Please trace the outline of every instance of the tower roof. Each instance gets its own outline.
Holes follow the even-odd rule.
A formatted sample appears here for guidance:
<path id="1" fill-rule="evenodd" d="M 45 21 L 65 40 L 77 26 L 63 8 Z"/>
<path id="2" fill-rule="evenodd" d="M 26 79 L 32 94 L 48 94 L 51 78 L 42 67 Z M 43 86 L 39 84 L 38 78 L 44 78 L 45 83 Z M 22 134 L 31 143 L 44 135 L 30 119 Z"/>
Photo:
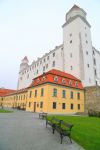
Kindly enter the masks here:
<path id="1" fill-rule="evenodd" d="M 28 59 L 26 55 L 22 60 L 23 61 L 28 61 Z"/>
<path id="2" fill-rule="evenodd" d="M 74 5 L 70 10 L 77 9 L 82 9 L 80 7 L 75 4 Z"/>
<path id="3" fill-rule="evenodd" d="M 75 4 L 74 4 L 72 8 L 69 10 L 67 14 L 72 11 L 75 10 L 80 10 L 84 12 L 86 15 L 86 12 L 81 8 Z"/>

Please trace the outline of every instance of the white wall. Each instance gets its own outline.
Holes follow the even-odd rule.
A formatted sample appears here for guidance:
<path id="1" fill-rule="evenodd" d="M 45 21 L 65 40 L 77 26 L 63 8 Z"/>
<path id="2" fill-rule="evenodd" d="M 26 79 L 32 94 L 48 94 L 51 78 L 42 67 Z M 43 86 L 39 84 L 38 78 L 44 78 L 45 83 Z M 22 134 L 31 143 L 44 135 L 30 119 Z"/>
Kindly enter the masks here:
<path id="1" fill-rule="evenodd" d="M 93 47 L 93 52 L 94 50 L 93 55 L 93 59 L 95 59 L 96 63 L 97 64 L 92 63 L 94 64 L 94 70 L 96 69 L 97 76 L 96 74 L 95 76 L 95 71 L 94 71 L 95 79 L 95 83 L 97 80 L 97 84 L 100 85 L 100 52 L 98 51 Z"/>
<path id="2" fill-rule="evenodd" d="M 63 71 L 64 71 L 63 66 L 63 45 L 62 45 L 58 47 L 57 47 L 53 50 L 51 51 L 47 54 L 41 58 L 37 60 L 37 61 L 33 63 L 28 67 L 22 71 L 20 72 L 19 76 L 19 80 L 18 89 L 21 89 L 27 87 L 32 83 L 32 79 L 40 75 L 44 72 L 46 72 L 50 70 L 55 68 L 56 69 Z M 55 65 L 53 68 L 53 61 L 55 61 Z M 45 67 L 45 71 L 43 71 L 43 67 Z M 55 53 L 55 55 L 53 58 L 53 53 Z M 49 60 L 47 59 L 48 57 L 49 55 Z M 48 68 L 46 67 L 48 64 Z M 40 65 L 41 60 L 42 62 Z M 44 61 L 45 58 L 45 63 Z M 37 72 L 38 69 L 38 74 Z"/>

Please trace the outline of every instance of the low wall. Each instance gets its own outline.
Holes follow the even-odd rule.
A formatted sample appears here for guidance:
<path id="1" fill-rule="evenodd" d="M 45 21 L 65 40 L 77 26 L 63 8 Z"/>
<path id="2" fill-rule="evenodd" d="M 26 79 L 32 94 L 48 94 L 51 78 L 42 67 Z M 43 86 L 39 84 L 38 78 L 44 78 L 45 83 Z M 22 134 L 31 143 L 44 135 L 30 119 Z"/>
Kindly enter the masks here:
<path id="1" fill-rule="evenodd" d="M 100 86 L 92 86 L 90 87 L 85 87 L 85 97 L 84 108 L 86 113 L 89 111 L 87 110 L 91 110 L 89 109 L 100 111 Z"/>

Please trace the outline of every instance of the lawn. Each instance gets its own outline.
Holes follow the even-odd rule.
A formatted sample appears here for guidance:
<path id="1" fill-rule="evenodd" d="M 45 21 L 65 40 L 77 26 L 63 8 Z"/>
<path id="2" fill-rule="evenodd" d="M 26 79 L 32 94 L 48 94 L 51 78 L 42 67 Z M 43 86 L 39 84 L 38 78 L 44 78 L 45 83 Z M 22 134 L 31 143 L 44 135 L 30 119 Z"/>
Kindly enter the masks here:
<path id="1" fill-rule="evenodd" d="M 73 116 L 56 116 L 57 118 L 73 124 L 74 124 L 74 127 L 72 129 L 72 139 L 73 139 L 85 149 L 88 150 L 100 150 L 100 118 L 93 117 Z M 48 117 L 50 118 L 53 116 Z"/>
<path id="2" fill-rule="evenodd" d="M 9 113 L 13 112 L 13 111 L 2 109 L 0 109 L 0 113 Z"/>

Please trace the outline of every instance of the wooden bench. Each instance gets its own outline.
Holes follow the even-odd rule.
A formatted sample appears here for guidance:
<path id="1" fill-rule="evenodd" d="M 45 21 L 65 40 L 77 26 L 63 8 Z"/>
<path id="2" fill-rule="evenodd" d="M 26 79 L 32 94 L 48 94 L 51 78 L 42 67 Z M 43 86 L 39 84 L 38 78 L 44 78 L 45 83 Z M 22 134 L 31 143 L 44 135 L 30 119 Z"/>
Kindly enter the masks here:
<path id="1" fill-rule="evenodd" d="M 61 145 L 62 143 L 63 137 L 68 136 L 70 140 L 71 144 L 72 143 L 71 136 L 71 130 L 73 126 L 73 124 L 67 123 L 63 121 L 61 121 L 61 126 L 60 127 L 56 126 L 55 125 L 54 131 L 55 133 L 55 129 L 58 133 L 59 132 L 61 140 Z"/>
<path id="2" fill-rule="evenodd" d="M 41 113 L 39 113 L 39 118 L 42 119 L 46 119 L 47 117 L 47 113 L 43 112 Z"/>
<path id="3" fill-rule="evenodd" d="M 46 128 L 48 124 L 50 126 L 52 127 L 52 131 L 54 135 L 55 128 L 56 126 L 60 127 L 61 125 L 61 120 L 58 119 L 54 117 L 53 116 L 51 120 L 48 120 L 48 118 L 46 118 Z"/>
<path id="4" fill-rule="evenodd" d="M 72 143 L 71 136 L 71 130 L 73 126 L 73 124 L 67 123 L 62 120 L 60 120 L 56 118 L 54 118 L 54 117 L 50 120 L 49 121 L 47 117 L 46 122 L 46 128 L 48 124 L 49 125 L 52 127 L 53 134 L 55 133 L 55 129 L 60 135 L 61 143 L 62 144 L 63 137 L 68 136 L 70 140 L 71 144 Z"/>

